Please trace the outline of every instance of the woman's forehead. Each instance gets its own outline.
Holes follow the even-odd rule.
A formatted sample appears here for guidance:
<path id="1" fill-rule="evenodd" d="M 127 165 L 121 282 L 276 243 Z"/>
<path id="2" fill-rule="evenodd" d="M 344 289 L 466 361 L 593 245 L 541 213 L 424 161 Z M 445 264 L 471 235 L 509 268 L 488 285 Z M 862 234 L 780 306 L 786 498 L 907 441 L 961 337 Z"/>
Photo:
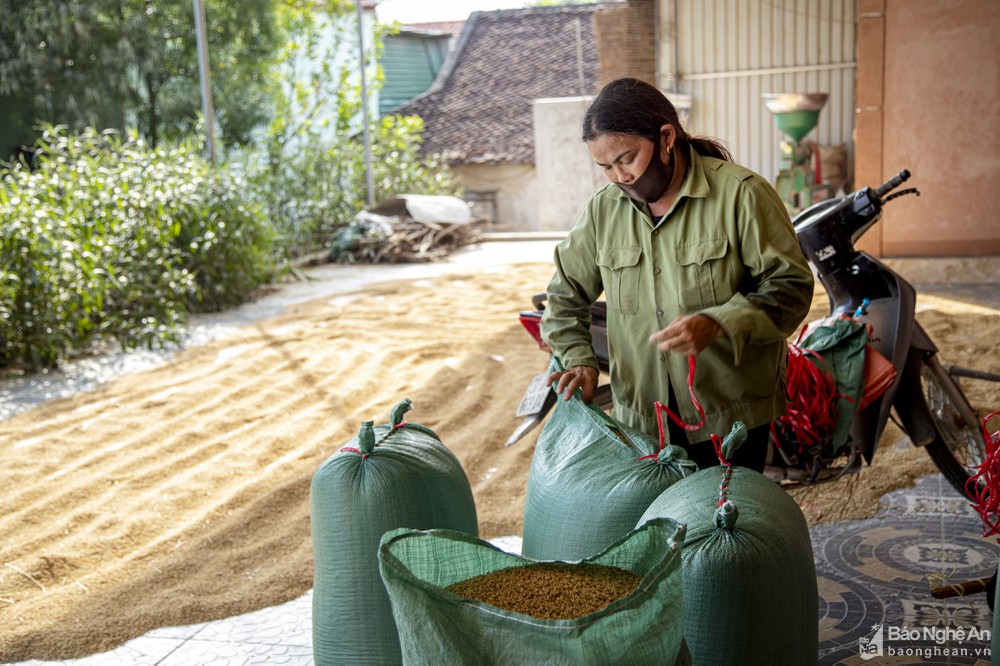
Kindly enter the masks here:
<path id="1" fill-rule="evenodd" d="M 644 147 L 653 144 L 650 140 L 644 137 L 636 135 L 606 134 L 601 134 L 586 143 L 592 157 L 599 163 L 610 164 L 616 161 L 627 153 L 640 150 Z"/>

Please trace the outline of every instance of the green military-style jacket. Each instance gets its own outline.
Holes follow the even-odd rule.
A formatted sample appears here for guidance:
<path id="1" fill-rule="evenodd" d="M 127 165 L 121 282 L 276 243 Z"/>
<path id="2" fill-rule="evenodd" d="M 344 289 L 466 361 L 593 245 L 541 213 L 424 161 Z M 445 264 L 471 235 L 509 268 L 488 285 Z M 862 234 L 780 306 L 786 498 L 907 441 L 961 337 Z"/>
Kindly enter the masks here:
<path id="1" fill-rule="evenodd" d="M 687 392 L 688 357 L 659 350 L 647 339 L 682 314 L 705 314 L 719 323 L 726 333 L 697 355 L 693 391 L 706 411 L 705 427 L 688 433 L 689 442 L 706 441 L 712 433 L 726 435 L 737 419 L 750 428 L 769 422 L 784 413 L 787 339 L 807 315 L 813 295 L 813 276 L 800 249 L 787 210 L 772 186 L 764 178 L 737 164 L 699 155 L 689 148 L 689 166 L 680 191 L 668 213 L 654 222 L 647 205 L 633 201 L 615 185 L 608 185 L 594 195 L 574 228 L 554 252 L 556 271 L 547 289 L 548 300 L 541 326 L 544 338 L 564 367 L 579 365 L 598 367 L 589 332 L 591 306 L 604 292 L 607 303 L 610 373 L 616 419 L 655 436 L 658 430 L 653 401 L 667 402 L 671 385 L 679 402 L 680 414 L 688 424 L 700 420 Z"/>

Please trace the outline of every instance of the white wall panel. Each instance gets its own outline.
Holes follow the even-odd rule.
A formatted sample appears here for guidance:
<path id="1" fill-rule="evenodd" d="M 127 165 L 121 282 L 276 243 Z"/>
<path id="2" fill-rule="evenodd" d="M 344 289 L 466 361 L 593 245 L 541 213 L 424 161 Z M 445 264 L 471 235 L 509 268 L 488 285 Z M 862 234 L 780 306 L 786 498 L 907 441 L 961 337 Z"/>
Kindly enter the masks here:
<path id="1" fill-rule="evenodd" d="M 827 92 L 830 96 L 816 128 L 805 138 L 823 145 L 850 144 L 854 124 L 855 34 L 856 0 L 659 0 L 658 10 L 662 39 L 657 54 L 658 83 L 662 89 L 692 95 L 688 131 L 719 138 L 730 147 L 735 159 L 773 181 L 779 166 L 779 143 L 782 137 L 762 100 L 763 92 Z"/>

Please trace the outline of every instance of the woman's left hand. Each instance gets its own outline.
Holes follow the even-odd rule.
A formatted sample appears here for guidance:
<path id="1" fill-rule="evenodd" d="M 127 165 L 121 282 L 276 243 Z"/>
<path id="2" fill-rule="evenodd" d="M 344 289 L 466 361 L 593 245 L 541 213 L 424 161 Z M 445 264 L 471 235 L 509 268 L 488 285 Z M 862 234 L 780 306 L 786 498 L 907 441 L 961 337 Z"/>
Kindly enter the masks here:
<path id="1" fill-rule="evenodd" d="M 665 328 L 652 335 L 649 339 L 661 351 L 671 351 L 686 355 L 693 355 L 699 353 L 712 341 L 725 335 L 724 329 L 713 319 L 704 315 L 697 314 L 693 315 L 682 315 L 678 317 Z"/>

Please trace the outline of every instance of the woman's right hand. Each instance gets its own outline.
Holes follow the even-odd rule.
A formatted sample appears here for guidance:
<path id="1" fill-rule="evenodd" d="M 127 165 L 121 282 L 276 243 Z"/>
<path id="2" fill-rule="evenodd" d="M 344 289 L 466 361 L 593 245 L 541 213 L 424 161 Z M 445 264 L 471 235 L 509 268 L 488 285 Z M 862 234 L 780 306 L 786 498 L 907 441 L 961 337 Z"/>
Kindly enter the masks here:
<path id="1" fill-rule="evenodd" d="M 584 404 L 591 402 L 597 387 L 599 371 L 591 366 L 580 365 L 571 367 L 563 371 L 552 372 L 548 377 L 546 385 L 551 386 L 556 382 L 556 392 L 560 394 L 563 400 L 569 400 L 577 388 L 581 389 Z"/>

